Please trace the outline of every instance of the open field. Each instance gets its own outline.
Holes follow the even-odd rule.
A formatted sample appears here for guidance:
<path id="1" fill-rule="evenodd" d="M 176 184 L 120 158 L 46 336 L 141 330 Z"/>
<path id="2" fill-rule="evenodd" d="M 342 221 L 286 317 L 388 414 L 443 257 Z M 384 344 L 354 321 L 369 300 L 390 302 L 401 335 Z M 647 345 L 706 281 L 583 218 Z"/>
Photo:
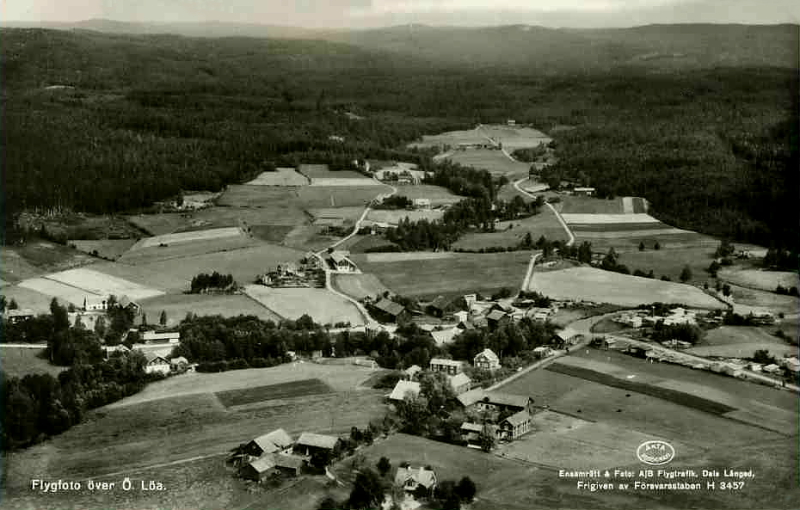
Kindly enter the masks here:
<path id="1" fill-rule="evenodd" d="M 136 243 L 131 249 L 135 250 L 153 247 L 157 247 L 162 244 L 168 245 L 195 242 L 199 241 L 204 242 L 216 239 L 243 236 L 241 229 L 234 227 L 228 227 L 226 228 L 219 228 L 195 231 L 161 235 L 143 239 Z"/>
<path id="2" fill-rule="evenodd" d="M 421 252 L 370 253 L 364 255 L 366 262 L 371 263 L 381 263 L 398 262 L 411 261 L 432 260 L 449 259 L 455 256 L 455 252 Z"/>
<path id="3" fill-rule="evenodd" d="M 698 288 L 682 284 L 620 274 L 588 267 L 580 267 L 548 272 L 534 272 L 530 282 L 530 290 L 536 290 L 554 299 L 582 300 L 615 304 L 626 306 L 638 306 L 639 304 L 657 302 L 682 304 L 692 307 L 712 309 L 723 309 L 724 305 Z"/>
<path id="4" fill-rule="evenodd" d="M 569 238 L 566 232 L 551 209 L 545 207 L 536 215 L 521 219 L 498 222 L 496 226 L 496 231 L 488 233 L 478 232 L 465 234 L 453 245 L 453 249 L 477 250 L 482 248 L 497 247 L 510 247 L 519 245 L 529 232 L 534 242 L 541 236 L 545 236 L 549 241 L 560 240 L 568 240 Z"/>
<path id="5" fill-rule="evenodd" d="M 162 246 L 147 247 L 128 251 L 117 260 L 122 263 L 136 265 L 148 264 L 173 259 L 177 259 L 221 252 L 232 251 L 259 245 L 261 241 L 243 235 L 215 238 L 202 241 L 187 242 Z"/>
<path id="6" fill-rule="evenodd" d="M 784 340 L 774 336 L 771 332 L 778 328 L 735 326 L 723 326 L 707 331 L 701 342 L 686 352 L 702 356 L 714 356 L 747 358 L 752 357 L 756 349 L 765 349 L 775 356 L 780 357 L 784 354 L 797 353 L 797 348 L 790 345 Z"/>
<path id="7" fill-rule="evenodd" d="M 373 297 L 386 291 L 389 289 L 381 283 L 379 279 L 374 274 L 334 274 L 332 277 L 332 285 L 340 292 L 358 300 L 368 296 Z"/>
<path id="8" fill-rule="evenodd" d="M 77 249 L 85 253 L 108 259 L 115 260 L 132 247 L 137 241 L 134 239 L 121 239 L 117 240 L 106 240 L 90 241 L 82 240 L 69 240 L 67 245 L 73 245 Z"/>
<path id="9" fill-rule="evenodd" d="M 368 368 L 350 364 L 346 365 L 328 365 L 309 362 L 289 363 L 267 368 L 255 368 L 217 373 L 190 373 L 183 376 L 173 377 L 150 384 L 142 391 L 106 407 L 108 408 L 127 407 L 151 401 L 198 394 L 208 394 L 267 385 L 280 384 L 313 379 L 318 379 L 337 392 L 351 392 L 357 390 L 362 382 L 368 379 L 374 370 Z"/>
<path id="10" fill-rule="evenodd" d="M 31 241 L 22 246 L 7 246 L 0 250 L 0 277 L 6 281 L 12 283 L 37 276 L 45 273 L 58 271 L 88 264 L 94 261 L 92 257 L 80 251 L 48 241 L 42 240 L 40 241 Z"/>
<path id="11" fill-rule="evenodd" d="M 719 278 L 724 281 L 743 287 L 767 291 L 774 292 L 779 285 L 787 288 L 796 287 L 800 287 L 800 276 L 795 272 L 766 271 L 754 269 L 722 268 L 718 273 Z"/>
<path id="12" fill-rule="evenodd" d="M 31 348 L 10 347 L 0 344 L 0 373 L 8 377 L 23 377 L 29 374 L 47 373 L 51 375 L 56 376 L 67 367 L 52 366 L 46 359 L 40 357 L 44 350 Z"/>
<path id="13" fill-rule="evenodd" d="M 50 298 L 55 297 L 64 302 L 71 303 L 79 307 L 83 305 L 86 296 L 97 296 L 94 294 L 73 286 L 68 285 L 52 280 L 44 278 L 31 278 L 23 281 L 19 283 L 19 287 L 35 291 Z"/>
<path id="14" fill-rule="evenodd" d="M 124 279 L 115 277 L 86 268 L 80 268 L 47 275 L 45 278 L 84 290 L 88 293 L 104 296 L 113 295 L 119 297 L 127 295 L 131 300 L 138 300 L 161 295 L 162 291 L 144 286 Z"/>
<path id="15" fill-rule="evenodd" d="M 416 147 L 423 148 L 444 145 L 456 146 L 460 143 L 467 143 L 480 144 L 488 142 L 480 131 L 473 129 L 469 130 L 455 131 L 446 132 L 435 135 L 423 135 L 422 140 L 408 145 L 408 147 Z"/>
<path id="16" fill-rule="evenodd" d="M 280 321 L 280 317 L 254 300 L 244 295 L 183 294 L 171 294 L 140 301 L 140 306 L 151 322 L 156 321 L 163 310 L 167 313 L 167 326 L 173 326 L 179 324 L 189 312 L 197 316 L 212 315 L 220 315 L 224 317 L 233 317 L 241 315 L 252 315 L 264 320 Z"/>
<path id="17" fill-rule="evenodd" d="M 552 139 L 541 131 L 529 127 L 519 126 L 497 125 L 481 125 L 478 131 L 497 142 L 501 143 L 504 149 L 512 153 L 515 149 L 531 148 L 550 143 Z"/>
<path id="18" fill-rule="evenodd" d="M 426 259 L 422 262 L 412 259 L 395 262 L 374 262 L 373 255 L 406 255 L 404 254 L 379 254 L 353 255 L 354 260 L 363 272 L 375 274 L 382 282 L 395 292 L 402 295 L 417 296 L 435 296 L 439 294 L 455 295 L 476 292 L 490 293 L 505 287 L 518 290 L 525 275 L 531 254 L 527 252 L 481 254 L 453 253 L 451 257 Z"/>
<path id="19" fill-rule="evenodd" d="M 312 187 L 342 187 L 375 186 L 382 186 L 382 184 L 374 180 L 368 178 L 364 176 L 358 177 L 337 177 L 313 178 L 311 184 Z"/>
<path id="20" fill-rule="evenodd" d="M 50 303 L 54 296 L 49 295 L 32 289 L 17 285 L 5 285 L 0 290 L 0 294 L 6 297 L 7 303 L 14 299 L 21 308 L 31 309 L 36 314 L 50 314 Z M 57 298 L 62 306 L 66 306 L 71 302 L 62 298 Z M 80 305 L 83 302 L 81 297 Z"/>
<path id="21" fill-rule="evenodd" d="M 237 185 L 229 185 L 217 202 L 219 206 L 194 212 L 193 217 L 202 220 L 213 222 L 214 226 L 229 226 L 236 225 L 236 221 L 240 219 L 249 224 L 279 224 L 290 225 L 303 224 L 308 219 L 303 209 L 303 205 L 299 198 L 299 191 L 308 187 L 280 187 Z"/>
<path id="22" fill-rule="evenodd" d="M 371 209 L 367 215 L 366 220 L 374 222 L 385 223 L 392 225 L 397 225 L 406 218 L 413 222 L 419 221 L 424 219 L 430 221 L 440 220 L 444 214 L 443 210 L 426 209 L 406 210 L 405 209 L 393 210 Z"/>
<path id="23" fill-rule="evenodd" d="M 316 179 L 335 178 L 339 178 L 343 179 L 347 178 L 362 179 L 369 179 L 369 178 L 356 171 L 350 170 L 344 170 L 334 171 L 330 170 L 327 164 L 301 164 L 298 169 L 298 172 L 312 180 Z"/>
<path id="24" fill-rule="evenodd" d="M 311 288 L 272 288 L 260 285 L 247 285 L 244 290 L 248 295 L 279 315 L 291 319 L 296 319 L 306 314 L 319 324 L 334 324 L 340 322 L 349 322 L 353 325 L 363 325 L 365 320 L 353 303 L 325 289 Z"/>
<path id="25" fill-rule="evenodd" d="M 348 222 L 354 224 L 357 219 L 364 213 L 364 206 L 352 206 L 350 207 L 322 208 L 311 208 L 306 211 L 316 220 L 323 218 L 341 218 Z"/>
<path id="26" fill-rule="evenodd" d="M 567 214 L 579 214 L 583 215 L 594 214 L 610 215 L 619 214 L 626 214 L 624 207 L 622 198 L 604 199 L 573 195 L 560 195 L 561 201 L 559 208 L 562 215 Z"/>
<path id="27" fill-rule="evenodd" d="M 796 314 L 800 311 L 800 300 L 796 297 L 783 295 L 779 295 L 773 292 L 763 291 L 742 287 L 735 285 L 731 285 L 732 293 L 734 300 L 734 311 L 739 314 L 746 315 L 751 312 L 758 313 L 765 311 L 775 314 L 783 313 L 787 315 Z"/>
<path id="28" fill-rule="evenodd" d="M 309 179 L 299 173 L 293 168 L 278 168 L 273 172 L 263 172 L 254 179 L 244 184 L 254 186 L 303 186 L 309 184 Z"/>
<path id="29" fill-rule="evenodd" d="M 516 180 L 528 176 L 530 165 L 526 163 L 511 160 L 499 150 L 487 149 L 470 149 L 461 151 L 455 151 L 452 155 L 448 157 L 451 161 L 478 169 L 484 169 L 490 172 L 494 176 L 506 176 L 510 180 Z"/>
<path id="30" fill-rule="evenodd" d="M 602 214 L 596 213 L 561 213 L 565 222 L 570 225 L 601 225 L 608 226 L 609 230 L 618 225 L 635 224 L 641 225 L 656 224 L 661 223 L 657 219 L 647 214 L 642 214 L 606 213 Z"/>
<path id="31" fill-rule="evenodd" d="M 642 252 L 635 247 L 625 250 L 615 248 L 619 256 L 618 259 L 619 263 L 626 265 L 632 272 L 639 269 L 645 272 L 653 270 L 656 278 L 667 275 L 674 281 L 678 281 L 683 268 L 688 265 L 693 273 L 690 283 L 703 283 L 712 279 L 706 270 L 713 259 L 714 247 L 684 248 L 680 249 L 666 248 L 654 251 L 651 246 Z"/>
<path id="32" fill-rule="evenodd" d="M 392 246 L 393 244 L 380 235 L 356 235 L 339 245 L 339 248 L 343 250 L 348 250 L 352 253 L 363 253 L 369 249 L 379 247 Z"/>
<path id="33" fill-rule="evenodd" d="M 333 243 L 342 237 L 326 234 L 327 228 L 322 226 L 308 225 L 295 226 L 287 233 L 282 242 L 283 245 L 297 250 L 310 251 L 319 251 L 328 247 Z"/>
<path id="34" fill-rule="evenodd" d="M 163 213 L 161 214 L 143 214 L 131 216 L 127 218 L 130 223 L 152 235 L 165 235 L 190 225 L 191 222 L 185 214 L 181 213 Z"/>
<path id="35" fill-rule="evenodd" d="M 366 183 L 371 183 L 374 185 L 363 185 L 343 187 L 341 186 L 312 186 L 301 188 L 298 193 L 299 200 L 303 207 L 307 209 L 361 206 L 366 205 L 381 194 L 386 194 L 392 191 L 390 187 L 385 185 L 380 185 L 374 181 L 366 180 Z"/>
<path id="36" fill-rule="evenodd" d="M 318 379 L 303 380 L 232 390 L 217 392 L 216 396 L 225 407 L 232 407 L 278 399 L 292 398 L 323 394 L 332 392 L 330 388 Z"/>
<path id="37" fill-rule="evenodd" d="M 253 246 L 226 251 L 161 260 L 148 263 L 145 267 L 148 272 L 168 275 L 172 278 L 188 281 L 199 273 L 217 271 L 223 274 L 232 274 L 235 280 L 241 284 L 252 282 L 258 274 L 263 274 L 268 268 L 274 268 L 277 264 L 289 261 L 298 261 L 303 257 L 304 252 L 281 246 L 260 243 Z"/>
<path id="38" fill-rule="evenodd" d="M 297 227 L 290 225 L 250 225 L 250 233 L 256 238 L 269 243 L 279 244 L 283 242 L 286 237 L 291 231 Z"/>
<path id="39" fill-rule="evenodd" d="M 688 231 L 681 233 L 670 233 L 666 229 L 643 232 L 626 231 L 605 233 L 585 231 L 574 231 L 578 242 L 589 241 L 592 245 L 593 251 L 606 251 L 613 246 L 619 253 L 638 249 L 639 243 L 644 243 L 647 250 L 653 250 L 656 242 L 660 245 L 661 250 L 672 250 L 700 248 L 710 249 L 712 253 L 719 244 L 719 240 L 701 234 Z"/>
<path id="40" fill-rule="evenodd" d="M 93 271 L 114 277 L 130 281 L 148 287 L 162 290 L 166 292 L 182 292 L 188 289 L 190 278 L 178 277 L 172 274 L 161 271 L 156 268 L 152 269 L 145 265 L 136 265 L 138 266 L 115 262 L 99 262 L 86 267 Z"/>

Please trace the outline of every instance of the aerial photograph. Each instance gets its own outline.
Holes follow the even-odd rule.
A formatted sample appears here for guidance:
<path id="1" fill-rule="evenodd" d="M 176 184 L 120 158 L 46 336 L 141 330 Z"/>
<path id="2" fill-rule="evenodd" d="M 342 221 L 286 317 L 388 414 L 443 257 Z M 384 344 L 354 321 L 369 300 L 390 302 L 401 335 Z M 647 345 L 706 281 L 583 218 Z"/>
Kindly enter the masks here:
<path id="1" fill-rule="evenodd" d="M 644 510 L 795 510 L 800 505 L 800 4 L 789 0 L 161 0 L 7 0 L 0 9 L 0 508 L 18 510 Z"/>

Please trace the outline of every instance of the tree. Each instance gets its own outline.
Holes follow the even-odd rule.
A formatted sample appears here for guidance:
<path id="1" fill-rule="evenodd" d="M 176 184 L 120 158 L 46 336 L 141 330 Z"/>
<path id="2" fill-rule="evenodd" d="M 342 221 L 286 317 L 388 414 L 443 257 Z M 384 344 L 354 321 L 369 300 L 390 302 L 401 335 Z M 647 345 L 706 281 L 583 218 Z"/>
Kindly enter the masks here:
<path id="1" fill-rule="evenodd" d="M 377 463 L 377 468 L 381 476 L 385 477 L 391 469 L 391 464 L 390 460 L 386 457 L 381 457 Z"/>
<path id="2" fill-rule="evenodd" d="M 147 319 L 147 314 L 143 312 L 142 316 L 141 323 L 142 326 L 146 326 L 148 324 Z"/>
<path id="3" fill-rule="evenodd" d="M 645 250 L 645 246 L 643 241 L 642 240 L 639 244 L 639 248 L 638 246 L 639 251 L 643 251 Z"/>
<path id="4" fill-rule="evenodd" d="M 734 254 L 735 248 L 729 240 L 723 239 L 720 243 L 717 249 L 714 254 L 715 258 L 723 258 L 728 257 Z"/>
<path id="5" fill-rule="evenodd" d="M 692 273 L 691 268 L 687 265 L 685 265 L 681 272 L 679 277 L 682 283 L 683 282 L 684 283 L 688 281 L 692 278 Z"/>
<path id="6" fill-rule="evenodd" d="M 159 324 L 164 328 L 167 324 L 167 314 L 165 310 L 162 310 L 160 316 L 159 320 Z"/>
<path id="7" fill-rule="evenodd" d="M 654 245 L 654 250 L 660 250 L 661 246 L 659 242 L 657 240 Z"/>
<path id="8" fill-rule="evenodd" d="M 349 504 L 352 509 L 368 509 L 379 508 L 384 498 L 384 490 L 383 483 L 377 473 L 369 468 L 366 468 L 357 474 L 349 500 Z"/>
<path id="9" fill-rule="evenodd" d="M 319 502 L 317 509 L 320 510 L 340 510 L 345 506 L 337 502 L 334 498 L 328 496 L 323 499 Z"/>
<path id="10" fill-rule="evenodd" d="M 485 424 L 479 435 L 479 443 L 482 450 L 487 453 L 491 451 L 495 446 L 496 442 L 496 438 L 492 429 L 488 424 Z"/>
<path id="11" fill-rule="evenodd" d="M 54 297 L 51 301 L 50 306 L 50 310 L 54 320 L 54 330 L 56 333 L 68 330 L 70 325 L 67 309 L 59 304 L 57 298 Z"/>
<path id="12" fill-rule="evenodd" d="M 476 493 L 476 485 L 470 478 L 465 476 L 461 479 L 457 485 L 455 490 L 462 502 L 468 503 L 472 501 Z"/>
<path id="13" fill-rule="evenodd" d="M 715 260 L 713 261 L 712 261 L 707 270 L 712 277 L 716 277 L 718 272 L 721 267 L 721 265 Z"/>
<path id="14" fill-rule="evenodd" d="M 727 297 L 731 295 L 731 289 L 730 285 L 726 283 L 726 284 L 723 285 L 722 290 L 724 296 Z"/>

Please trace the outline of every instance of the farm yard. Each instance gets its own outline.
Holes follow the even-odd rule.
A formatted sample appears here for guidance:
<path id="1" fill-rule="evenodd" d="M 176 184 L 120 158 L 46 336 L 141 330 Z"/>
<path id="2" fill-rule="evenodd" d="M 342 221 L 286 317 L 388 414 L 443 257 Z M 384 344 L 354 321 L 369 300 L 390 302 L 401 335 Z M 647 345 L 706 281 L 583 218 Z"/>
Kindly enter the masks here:
<path id="1" fill-rule="evenodd" d="M 332 275 L 332 285 L 340 292 L 358 300 L 368 296 L 374 298 L 377 294 L 382 294 L 389 289 L 381 283 L 375 275 L 361 273 L 363 274 L 336 274 Z"/>
<path id="2" fill-rule="evenodd" d="M 494 149 L 468 149 L 456 151 L 447 158 L 453 162 L 479 169 L 485 169 L 494 176 L 505 176 L 510 180 L 516 180 L 529 175 L 529 164 L 512 160 L 507 157 L 502 151 Z"/>
<path id="3" fill-rule="evenodd" d="M 0 372 L 7 377 L 23 377 L 29 374 L 34 374 L 45 373 L 55 376 L 67 368 L 53 365 L 45 358 L 40 357 L 45 350 L 40 348 L 16 347 L 11 347 L 0 343 Z"/>
<path id="4" fill-rule="evenodd" d="M 182 294 L 170 294 L 144 300 L 139 302 L 143 312 L 152 321 L 156 321 L 163 310 L 167 316 L 167 325 L 171 327 L 178 325 L 190 312 L 196 316 L 215 315 L 220 315 L 224 317 L 233 317 L 241 315 L 252 315 L 264 320 L 271 320 L 277 323 L 282 318 L 246 295 Z"/>
<path id="5" fill-rule="evenodd" d="M 722 303 L 697 288 L 687 285 L 621 274 L 588 267 L 580 267 L 556 271 L 542 272 L 535 271 L 531 279 L 529 290 L 537 291 L 555 299 L 580 300 L 615 304 L 625 306 L 637 306 L 643 303 L 657 302 L 683 304 L 692 307 L 712 309 L 720 309 L 725 308 Z"/>
<path id="6" fill-rule="evenodd" d="M 441 254 L 429 252 L 416 253 L 374 253 L 362 255 L 353 255 L 353 259 L 363 272 L 374 274 L 388 287 L 397 294 L 421 297 L 435 297 L 440 294 L 455 295 L 474 292 L 491 293 L 506 287 L 518 289 L 526 273 L 531 254 L 527 252 L 508 252 L 488 254 L 475 254 L 446 252 Z"/>
<path id="7" fill-rule="evenodd" d="M 295 320 L 306 314 L 319 324 L 335 324 L 341 322 L 349 323 L 354 326 L 365 324 L 365 319 L 354 305 L 345 299 L 325 289 L 307 288 L 272 288 L 259 285 L 246 285 L 245 293 L 272 311 L 282 317 Z"/>
<path id="8" fill-rule="evenodd" d="M 294 168 L 278 168 L 272 172 L 263 172 L 254 179 L 244 184 L 254 186 L 303 186 L 309 184 L 309 179 L 296 171 Z"/>

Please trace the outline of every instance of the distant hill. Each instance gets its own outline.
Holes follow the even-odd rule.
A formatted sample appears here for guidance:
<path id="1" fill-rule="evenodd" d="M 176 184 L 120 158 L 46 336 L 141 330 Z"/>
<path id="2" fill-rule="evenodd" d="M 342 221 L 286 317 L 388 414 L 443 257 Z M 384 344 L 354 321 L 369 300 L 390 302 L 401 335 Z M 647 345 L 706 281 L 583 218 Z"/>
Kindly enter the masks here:
<path id="1" fill-rule="evenodd" d="M 200 23 L 135 23 L 96 19 L 72 23 L 39 24 L 43 28 L 70 30 L 88 30 L 118 34 L 171 34 L 192 37 L 241 37 L 287 39 L 314 39 L 347 44 L 370 50 L 380 50 L 412 56 L 417 59 L 437 62 L 441 65 L 457 65 L 503 67 L 526 67 L 538 72 L 581 71 L 596 71 L 625 67 L 664 70 L 718 67 L 738 67 L 769 66 L 796 68 L 799 62 L 800 30 L 799 25 L 740 25 L 692 24 L 652 25 L 619 29 L 557 29 L 526 25 L 513 25 L 490 27 L 438 27 L 416 24 L 364 30 L 318 30 L 284 26 L 214 22 Z M 18 23 L 3 26 L 24 26 Z"/>

